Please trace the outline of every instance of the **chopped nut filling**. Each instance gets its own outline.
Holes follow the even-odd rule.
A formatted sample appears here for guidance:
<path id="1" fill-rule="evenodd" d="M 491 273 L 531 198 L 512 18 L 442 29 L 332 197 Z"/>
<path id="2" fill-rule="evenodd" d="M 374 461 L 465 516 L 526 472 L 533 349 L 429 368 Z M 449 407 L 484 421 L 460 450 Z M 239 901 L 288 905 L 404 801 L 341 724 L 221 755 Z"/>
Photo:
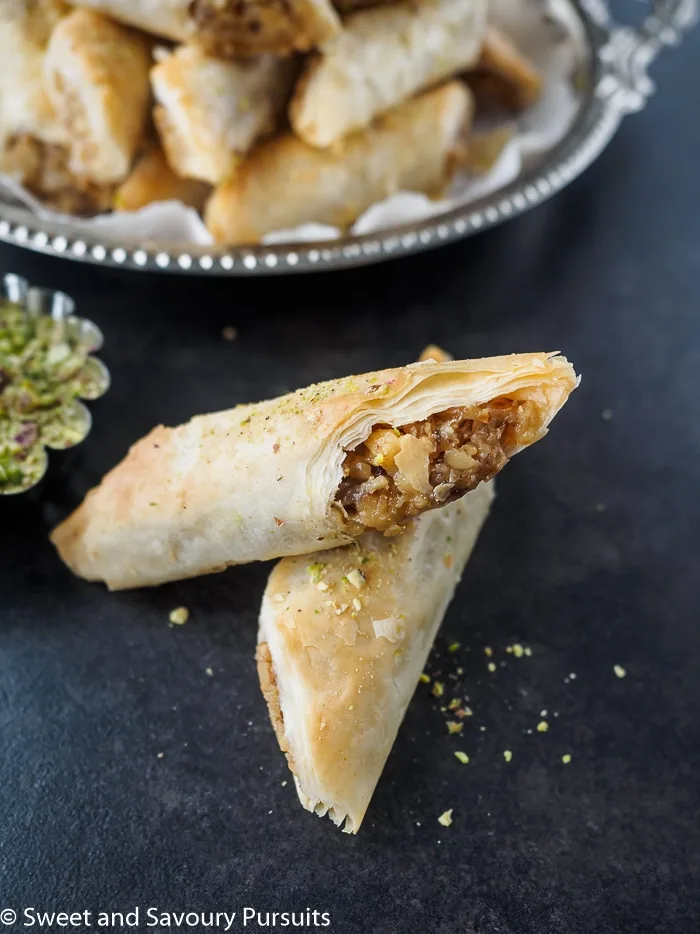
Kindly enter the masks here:
<path id="1" fill-rule="evenodd" d="M 268 705 L 271 722 L 277 738 L 280 748 L 287 758 L 291 772 L 296 773 L 296 767 L 288 745 L 280 702 L 277 680 L 270 651 L 267 642 L 262 642 L 257 645 L 256 660 L 262 692 Z"/>
<path id="2" fill-rule="evenodd" d="M 458 498 L 498 473 L 517 449 L 536 440 L 543 428 L 539 407 L 532 400 L 520 401 L 502 397 L 480 406 L 453 408 L 422 421 L 395 428 L 376 424 L 367 440 L 345 456 L 343 467 L 344 478 L 341 482 L 336 498 L 351 522 L 390 534 L 400 531 L 401 523 L 424 511 L 441 506 Z"/>
<path id="3" fill-rule="evenodd" d="M 247 0 L 243 3 L 238 0 L 192 0 L 189 10 L 195 24 L 197 42 L 210 55 L 225 58 L 244 56 L 270 50 L 285 52 L 291 51 L 293 45 L 292 38 L 298 26 L 293 2 L 282 0 Z"/>

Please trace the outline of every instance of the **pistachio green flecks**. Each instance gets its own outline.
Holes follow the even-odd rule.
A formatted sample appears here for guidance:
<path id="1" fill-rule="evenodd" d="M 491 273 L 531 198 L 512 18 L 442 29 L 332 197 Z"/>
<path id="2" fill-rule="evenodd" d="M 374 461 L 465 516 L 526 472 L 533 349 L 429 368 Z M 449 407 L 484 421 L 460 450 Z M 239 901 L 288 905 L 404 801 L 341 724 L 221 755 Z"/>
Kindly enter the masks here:
<path id="1" fill-rule="evenodd" d="M 186 624 L 190 616 L 190 612 L 187 607 L 181 606 L 172 610 L 169 615 L 169 620 L 172 625 L 182 625 Z"/>
<path id="2" fill-rule="evenodd" d="M 106 388 L 108 377 L 101 364 L 92 362 L 79 330 L 71 320 L 56 320 L 47 316 L 31 316 L 18 306 L 0 300 L 0 494 L 15 493 L 33 486 L 45 472 L 47 461 L 44 447 L 68 448 L 83 440 L 89 428 L 89 415 L 78 399 L 98 397 Z"/>
<path id="3" fill-rule="evenodd" d="M 313 583 L 317 584 L 321 581 L 325 568 L 325 564 L 320 562 L 315 562 L 307 566 L 307 572 L 312 582 Z"/>

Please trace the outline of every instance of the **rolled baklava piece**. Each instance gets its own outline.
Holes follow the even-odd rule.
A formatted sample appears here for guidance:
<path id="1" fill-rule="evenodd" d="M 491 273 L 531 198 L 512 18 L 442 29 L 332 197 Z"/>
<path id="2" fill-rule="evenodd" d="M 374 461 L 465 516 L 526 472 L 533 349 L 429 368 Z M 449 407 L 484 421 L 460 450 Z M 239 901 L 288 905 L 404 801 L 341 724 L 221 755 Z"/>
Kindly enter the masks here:
<path id="1" fill-rule="evenodd" d="M 295 134 L 312 146 L 326 148 L 352 131 L 367 127 L 374 119 L 417 93 L 469 68 L 479 59 L 486 23 L 486 0 L 407 0 L 398 4 L 365 10 L 348 17 L 341 32 L 326 43 L 310 60 L 299 82 L 290 106 L 290 120 Z"/>
<path id="2" fill-rule="evenodd" d="M 136 211 L 151 203 L 174 200 L 201 212 L 211 189 L 209 185 L 195 180 L 181 177 L 173 171 L 159 146 L 154 145 L 138 157 L 128 176 L 115 192 L 112 206 L 117 211 Z"/>
<path id="3" fill-rule="evenodd" d="M 113 589 L 150 585 L 222 570 L 228 565 L 308 553 L 349 543 L 370 528 L 390 535 L 400 533 L 409 519 L 455 500 L 497 474 L 514 454 L 540 439 L 578 382 L 571 364 L 559 355 L 538 353 L 465 361 L 426 361 L 399 368 L 322 383 L 273 400 L 197 417 L 177 428 L 158 427 L 136 444 L 74 513 L 54 531 L 52 539 L 69 568 L 86 579 L 104 581 Z"/>
<path id="4" fill-rule="evenodd" d="M 79 9 L 62 20 L 51 35 L 44 64 L 45 84 L 49 98 L 69 138 L 71 172 L 99 184 L 118 183 L 126 177 L 143 135 L 149 114 L 151 49 L 146 37 L 99 14 Z"/>
<path id="5" fill-rule="evenodd" d="M 59 0 L 5 0 L 0 5 L 0 150 L 5 142 L 13 138 L 26 137 L 52 144 L 66 143 L 67 133 L 56 117 L 54 109 L 45 91 L 43 70 L 47 44 L 53 28 L 68 14 L 68 7 Z"/>
<path id="6" fill-rule="evenodd" d="M 296 67 L 293 60 L 268 55 L 236 62 L 228 62 L 208 57 L 198 47 L 185 45 L 163 55 L 150 74 L 156 103 L 154 118 L 168 162 L 179 175 L 216 184 L 223 182 L 230 176 L 241 159 L 261 137 L 271 131 L 290 92 Z"/>
<path id="7" fill-rule="evenodd" d="M 256 659 L 261 686 L 280 747 L 286 754 L 302 806 L 321 816 L 327 815 L 348 834 L 358 832 L 439 628 L 493 499 L 493 483 L 486 483 L 445 508 L 421 515 L 396 539 L 369 532 L 352 545 L 308 556 L 284 559 L 272 570 L 262 602 Z"/>
<path id="8" fill-rule="evenodd" d="M 437 196 L 449 181 L 456 165 L 456 156 L 465 140 L 473 112 L 472 97 L 465 84 L 452 82 L 404 103 L 376 121 L 369 129 L 352 134 L 330 150 L 318 150 L 289 133 L 265 143 L 254 150 L 230 179 L 215 190 L 205 212 L 205 223 L 217 241 L 231 244 L 256 243 L 267 233 L 291 228 L 313 221 L 343 228 L 348 226 L 372 204 L 399 190 L 413 190 Z"/>
<path id="9" fill-rule="evenodd" d="M 270 52 L 280 55 L 297 51 L 305 51 L 332 37 L 340 29 L 340 19 L 329 0 L 223 0 L 76 0 L 75 5 L 103 12 L 121 22 L 138 27 L 150 33 L 179 41 L 195 41 L 214 57 L 237 58 Z"/>

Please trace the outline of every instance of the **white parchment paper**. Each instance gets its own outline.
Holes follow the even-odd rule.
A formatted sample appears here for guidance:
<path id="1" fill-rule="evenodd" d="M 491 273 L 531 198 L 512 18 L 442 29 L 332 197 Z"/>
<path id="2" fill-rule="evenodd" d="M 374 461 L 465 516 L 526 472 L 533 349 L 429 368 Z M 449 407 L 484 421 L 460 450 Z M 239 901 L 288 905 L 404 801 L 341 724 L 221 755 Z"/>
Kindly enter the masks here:
<path id="1" fill-rule="evenodd" d="M 396 224 L 417 221 L 469 203 L 485 196 L 512 182 L 526 168 L 560 141 L 576 117 L 580 103 L 571 81 L 571 76 L 577 65 L 586 59 L 586 44 L 579 18 L 568 0 L 490 0 L 490 20 L 515 40 L 519 48 L 535 63 L 544 75 L 544 92 L 539 102 L 519 119 L 516 132 L 489 173 L 478 177 L 461 172 L 456 176 L 445 198 L 436 201 L 416 192 L 399 192 L 370 207 L 352 226 L 353 235 L 371 233 Z M 159 242 L 206 245 L 213 242 L 198 214 L 192 209 L 173 201 L 152 204 L 138 211 L 109 214 L 86 220 L 79 220 L 47 209 L 11 178 L 0 175 L 0 200 L 26 206 L 39 217 L 49 220 L 69 221 L 74 231 L 101 235 L 113 241 L 145 240 Z M 264 243 L 299 242 L 338 239 L 342 232 L 336 228 L 308 222 L 294 229 L 270 233 L 263 239 Z"/>

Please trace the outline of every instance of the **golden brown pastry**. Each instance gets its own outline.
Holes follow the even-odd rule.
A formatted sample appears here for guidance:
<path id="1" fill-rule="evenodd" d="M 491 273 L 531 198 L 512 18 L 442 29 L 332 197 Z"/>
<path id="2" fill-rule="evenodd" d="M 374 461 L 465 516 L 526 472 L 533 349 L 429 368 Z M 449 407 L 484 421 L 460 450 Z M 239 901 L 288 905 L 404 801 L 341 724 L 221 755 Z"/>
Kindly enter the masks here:
<path id="1" fill-rule="evenodd" d="M 178 41 L 185 41 L 194 29 L 188 8 L 190 4 L 184 0 L 73 0 L 73 6 L 99 12 L 120 23 L 136 27 L 154 35 Z"/>
<path id="2" fill-rule="evenodd" d="M 175 200 L 201 212 L 211 189 L 207 184 L 195 180 L 182 178 L 173 172 L 159 146 L 153 146 L 138 158 L 129 174 L 116 191 L 113 204 L 114 209 L 118 211 L 135 211 L 153 202 Z"/>
<path id="3" fill-rule="evenodd" d="M 310 145 L 325 148 L 354 130 L 365 128 L 377 117 L 424 89 L 433 86 L 476 63 L 482 45 L 486 21 L 486 0 L 407 0 L 401 3 L 362 11 L 348 17 L 341 32 L 323 45 L 320 51 L 309 60 L 290 105 L 290 121 L 295 133 Z"/>
<path id="4" fill-rule="evenodd" d="M 542 92 L 543 79 L 535 65 L 526 58 L 509 38 L 495 27 L 489 26 L 487 30 L 479 61 L 475 69 L 467 75 L 467 79 L 474 92 L 479 107 L 485 109 L 498 107 L 516 112 L 524 110 L 536 103 Z"/>
<path id="5" fill-rule="evenodd" d="M 143 135 L 149 115 L 149 98 L 150 43 L 144 36 L 101 15 L 79 9 L 63 19 L 51 34 L 44 65 L 46 90 L 58 117 L 68 134 L 70 149 L 70 169 L 75 175 L 102 184 L 118 182 L 125 178 Z"/>
<path id="6" fill-rule="evenodd" d="M 223 0 L 76 0 L 76 6 L 88 7 L 105 13 L 117 20 L 140 28 L 148 32 L 178 41 L 195 41 L 214 57 L 237 58 L 265 53 L 286 54 L 310 49 L 334 35 L 340 29 L 340 19 L 328 0 Z"/>
<path id="7" fill-rule="evenodd" d="M 51 209 L 70 215 L 88 217 L 109 210 L 111 206 L 113 187 L 108 185 L 97 185 L 75 177 L 68 168 L 69 151 L 65 146 L 44 142 L 28 135 L 18 135 L 10 138 L 0 153 L 0 173 L 10 176 Z"/>
<path id="8" fill-rule="evenodd" d="M 28 136 L 50 143 L 61 143 L 66 141 L 65 131 L 58 121 L 44 88 L 43 79 L 43 65 L 47 44 L 52 30 L 69 9 L 59 0 L 0 0 L 0 149 L 5 140 L 17 136 Z"/>
<path id="9" fill-rule="evenodd" d="M 197 46 L 180 46 L 171 54 L 165 54 L 151 72 L 151 81 L 157 104 L 154 117 L 168 161 L 179 175 L 218 184 L 230 176 L 239 162 L 259 138 L 272 130 L 290 91 L 296 67 L 293 60 L 268 55 L 236 62 L 224 61 L 208 57 Z"/>
<path id="10" fill-rule="evenodd" d="M 491 171 L 507 146 L 515 136 L 517 129 L 514 124 L 507 124 L 474 132 L 470 135 L 468 146 L 460 166 L 477 175 L 483 175 Z"/>
<path id="11" fill-rule="evenodd" d="M 412 516 L 447 504 L 494 476 L 514 454 L 541 438 L 577 382 L 572 366 L 564 358 L 549 354 L 527 354 L 468 361 L 424 362 L 313 386 L 281 398 L 198 417 L 177 428 L 158 427 L 134 446 L 126 457 L 51 536 L 63 559 L 76 574 L 91 580 L 104 580 L 113 589 L 142 586 L 218 571 L 231 564 L 311 552 L 348 543 L 369 529 L 396 534 Z"/>
<path id="12" fill-rule="evenodd" d="M 302 557 L 284 558 L 271 573 L 262 602 L 256 655 L 260 681 L 280 747 L 286 754 L 302 806 L 320 816 L 327 815 L 348 834 L 358 831 L 441 623 L 493 499 L 493 483 L 486 483 L 445 508 L 424 514 L 411 523 L 403 535 L 391 538 L 368 532 L 356 544 Z"/>
<path id="13" fill-rule="evenodd" d="M 269 232 L 292 228 L 309 220 L 344 227 L 350 224 L 368 207 L 388 195 L 402 189 L 438 194 L 450 179 L 455 165 L 454 158 L 466 134 L 473 112 L 472 99 L 466 86 L 459 82 L 452 82 L 404 103 L 380 119 L 371 128 L 351 135 L 331 150 L 319 150 L 288 134 L 261 145 L 244 161 L 231 179 L 216 189 L 205 210 L 205 223 L 217 241 L 231 244 L 254 243 Z"/>

